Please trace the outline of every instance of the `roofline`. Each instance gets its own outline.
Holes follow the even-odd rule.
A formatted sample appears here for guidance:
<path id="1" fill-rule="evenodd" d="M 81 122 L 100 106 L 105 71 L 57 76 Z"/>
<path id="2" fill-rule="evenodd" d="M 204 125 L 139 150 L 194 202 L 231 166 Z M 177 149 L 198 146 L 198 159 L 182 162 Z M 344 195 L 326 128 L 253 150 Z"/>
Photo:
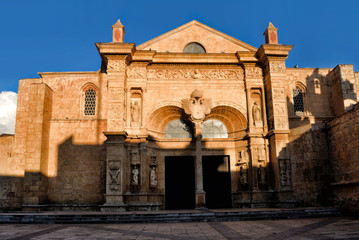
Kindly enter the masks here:
<path id="1" fill-rule="evenodd" d="M 233 37 L 217 30 L 202 23 L 195 20 L 193 20 L 183 25 L 172 30 L 152 39 L 137 46 L 137 49 L 142 50 L 148 46 L 156 42 L 161 40 L 166 37 L 183 30 L 193 25 L 197 25 L 203 27 L 209 31 L 219 35 L 235 44 L 236 44 L 251 51 L 257 51 L 258 49 L 252 46 Z"/>

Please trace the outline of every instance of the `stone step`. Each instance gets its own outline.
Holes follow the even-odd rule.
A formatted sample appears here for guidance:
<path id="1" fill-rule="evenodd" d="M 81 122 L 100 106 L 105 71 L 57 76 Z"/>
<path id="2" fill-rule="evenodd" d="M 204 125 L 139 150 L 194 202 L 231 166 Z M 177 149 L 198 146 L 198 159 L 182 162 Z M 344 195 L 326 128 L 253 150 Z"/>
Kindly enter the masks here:
<path id="1" fill-rule="evenodd" d="M 288 219 L 301 218 L 333 217 L 342 215 L 342 210 L 335 208 L 297 208 L 293 209 L 229 209 L 198 211 L 200 210 L 176 211 L 139 212 L 16 212 L 0 213 L 0 223 L 7 223 L 18 224 L 22 223 L 35 224 L 45 224 L 88 223 L 159 223 L 182 222 L 208 222 L 231 221 L 260 220 Z"/>

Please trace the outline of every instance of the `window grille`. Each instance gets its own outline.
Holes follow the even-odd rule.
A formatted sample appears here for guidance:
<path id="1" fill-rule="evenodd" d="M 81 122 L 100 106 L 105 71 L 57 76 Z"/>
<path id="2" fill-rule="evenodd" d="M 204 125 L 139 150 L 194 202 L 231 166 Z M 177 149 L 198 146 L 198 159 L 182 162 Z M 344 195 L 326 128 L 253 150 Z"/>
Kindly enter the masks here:
<path id="1" fill-rule="evenodd" d="M 296 87 L 293 91 L 293 97 L 294 107 L 293 105 L 294 110 L 294 114 L 300 115 L 304 114 L 304 94 L 303 90 L 298 87 Z"/>
<path id="2" fill-rule="evenodd" d="M 96 91 L 93 89 L 89 89 L 85 91 L 85 99 L 84 114 L 88 116 L 95 115 L 96 111 Z"/>

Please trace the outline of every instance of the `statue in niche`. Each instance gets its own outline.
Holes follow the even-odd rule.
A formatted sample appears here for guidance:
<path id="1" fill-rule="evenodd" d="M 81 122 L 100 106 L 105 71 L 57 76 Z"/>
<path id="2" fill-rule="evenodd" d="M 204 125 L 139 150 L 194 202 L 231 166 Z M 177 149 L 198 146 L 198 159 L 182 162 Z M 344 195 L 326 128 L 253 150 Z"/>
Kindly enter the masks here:
<path id="1" fill-rule="evenodd" d="M 265 185 L 265 173 L 266 175 L 265 170 L 265 166 L 264 168 L 261 164 L 258 170 L 258 178 L 259 184 L 263 185 L 264 183 Z"/>
<path id="2" fill-rule="evenodd" d="M 133 166 L 132 175 L 132 185 L 138 185 L 139 183 L 139 168 L 138 170 L 137 165 L 135 165 Z"/>
<path id="3" fill-rule="evenodd" d="M 151 166 L 150 169 L 150 186 L 154 187 L 157 186 L 157 181 L 156 172 L 156 168 L 155 166 Z"/>
<path id="4" fill-rule="evenodd" d="M 240 184 L 243 185 L 247 185 L 248 183 L 248 170 L 243 168 L 244 167 L 240 167 Z"/>
<path id="5" fill-rule="evenodd" d="M 261 108 L 257 103 L 256 101 L 255 101 L 252 108 L 253 120 L 255 126 L 259 127 L 263 125 L 262 122 L 261 112 Z"/>
<path id="6" fill-rule="evenodd" d="M 132 122 L 139 122 L 140 114 L 140 107 L 138 103 L 138 101 L 134 101 L 131 105 L 131 118 Z"/>

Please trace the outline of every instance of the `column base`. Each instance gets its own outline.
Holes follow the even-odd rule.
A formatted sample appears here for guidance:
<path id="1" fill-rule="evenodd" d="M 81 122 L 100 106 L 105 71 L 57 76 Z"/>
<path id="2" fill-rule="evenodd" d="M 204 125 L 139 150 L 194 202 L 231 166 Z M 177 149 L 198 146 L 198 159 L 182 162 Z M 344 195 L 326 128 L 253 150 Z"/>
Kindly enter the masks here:
<path id="1" fill-rule="evenodd" d="M 195 209 L 207 209 L 206 207 L 205 198 L 206 194 L 205 191 L 201 190 L 197 190 L 195 194 L 196 198 L 196 205 Z"/>

